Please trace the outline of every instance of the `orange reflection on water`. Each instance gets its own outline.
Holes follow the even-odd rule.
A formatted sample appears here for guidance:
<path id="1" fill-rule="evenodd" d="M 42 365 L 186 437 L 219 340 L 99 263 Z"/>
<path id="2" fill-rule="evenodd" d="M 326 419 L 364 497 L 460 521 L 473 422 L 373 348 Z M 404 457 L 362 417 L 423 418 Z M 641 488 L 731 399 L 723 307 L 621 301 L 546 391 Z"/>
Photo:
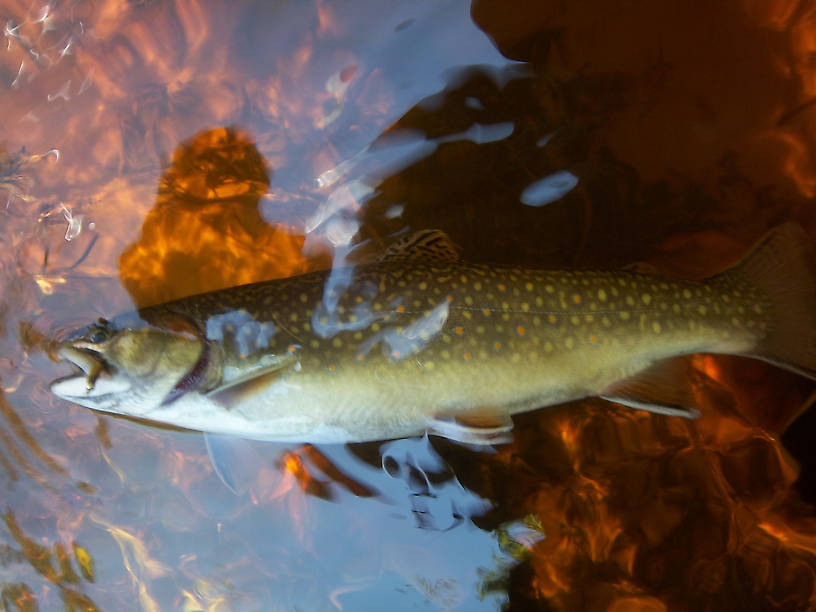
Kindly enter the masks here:
<path id="1" fill-rule="evenodd" d="M 267 224 L 259 213 L 258 202 L 269 186 L 266 162 L 249 139 L 242 133 L 227 127 L 203 132 L 177 149 L 171 165 L 162 177 L 156 203 L 144 220 L 139 240 L 127 248 L 120 257 L 120 274 L 123 284 L 138 306 L 145 306 L 194 294 L 256 281 L 302 273 L 318 264 L 302 256 L 303 236 L 294 235 L 283 226 Z"/>

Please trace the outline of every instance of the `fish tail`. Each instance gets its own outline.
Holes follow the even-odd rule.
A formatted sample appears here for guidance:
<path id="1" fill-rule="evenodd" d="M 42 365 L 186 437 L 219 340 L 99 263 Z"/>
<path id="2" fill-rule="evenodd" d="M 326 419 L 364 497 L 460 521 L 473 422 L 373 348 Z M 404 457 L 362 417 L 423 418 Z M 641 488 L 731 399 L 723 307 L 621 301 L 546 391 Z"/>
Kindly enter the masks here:
<path id="1" fill-rule="evenodd" d="M 718 276 L 745 282 L 757 288 L 770 299 L 771 307 L 766 319 L 768 332 L 748 354 L 754 357 L 816 380 L 816 259 L 809 237 L 800 225 L 793 223 L 786 223 L 771 230 L 761 238 L 741 261 Z"/>

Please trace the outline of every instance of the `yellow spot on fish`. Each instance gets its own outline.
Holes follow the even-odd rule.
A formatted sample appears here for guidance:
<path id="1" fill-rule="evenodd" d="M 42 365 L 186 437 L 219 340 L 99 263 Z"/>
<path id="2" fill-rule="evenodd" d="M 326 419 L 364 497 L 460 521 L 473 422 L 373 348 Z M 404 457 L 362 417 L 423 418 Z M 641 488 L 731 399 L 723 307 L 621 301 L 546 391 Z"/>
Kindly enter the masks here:
<path id="1" fill-rule="evenodd" d="M 570 322 L 575 325 L 579 325 L 580 323 L 580 318 L 576 315 L 574 315 L 570 317 Z"/>
<path id="2" fill-rule="evenodd" d="M 681 312 L 681 308 L 679 304 L 675 303 L 672 306 L 672 311 L 679 314 Z"/>
<path id="3" fill-rule="evenodd" d="M 357 317 L 357 316 L 353 314 L 348 317 L 349 322 L 356 322 L 358 318 Z"/>
<path id="4" fill-rule="evenodd" d="M 511 320 L 510 319 L 510 314 L 508 313 L 504 313 L 502 316 L 502 320 L 507 321 Z"/>
<path id="5" fill-rule="evenodd" d="M 310 346 L 315 349 L 319 348 L 320 344 L 321 343 L 317 340 L 311 340 L 310 342 Z"/>
<path id="6" fill-rule="evenodd" d="M 634 299 L 632 296 L 628 296 L 627 295 L 626 300 L 627 305 L 632 306 L 634 306 Z"/>
<path id="7" fill-rule="evenodd" d="M 546 341 L 544 345 L 544 350 L 547 352 L 551 352 L 553 349 L 553 345 L 550 341 Z"/>
<path id="8" fill-rule="evenodd" d="M 557 322 L 557 318 L 555 315 L 551 314 L 549 315 L 548 315 L 547 319 L 549 323 L 554 324 Z"/>
<path id="9" fill-rule="evenodd" d="M 586 314 L 584 317 L 584 321 L 587 323 L 592 323 L 594 320 L 594 315 L 590 314 Z"/>
<path id="10" fill-rule="evenodd" d="M 610 319 L 608 317 L 604 316 L 601 321 L 603 326 L 606 327 L 611 327 L 612 323 Z"/>
<path id="11" fill-rule="evenodd" d="M 419 283 L 418 288 L 423 291 L 427 289 L 427 282 L 423 281 Z"/>
<path id="12" fill-rule="evenodd" d="M 435 365 L 433 361 L 425 361 L 423 364 L 425 368 L 426 369 L 430 370 L 434 369 Z"/>
<path id="13" fill-rule="evenodd" d="M 567 337 L 564 342 L 566 348 L 571 350 L 574 346 L 574 339 L 571 337 Z"/>
<path id="14" fill-rule="evenodd" d="M 356 332 L 355 332 L 353 336 L 355 340 L 361 340 L 363 336 L 362 332 L 358 331 Z"/>
<path id="15" fill-rule="evenodd" d="M 471 312 L 467 311 L 462 311 L 464 312 L 462 314 L 464 318 L 469 320 L 472 319 L 472 315 Z"/>
<path id="16" fill-rule="evenodd" d="M 542 307 L 544 303 L 543 298 L 539 297 L 536 297 L 535 303 L 536 301 L 536 306 L 541 307 Z"/>
<path id="17" fill-rule="evenodd" d="M 482 311 L 483 315 L 487 317 L 488 316 L 490 316 L 491 311 L 487 308 L 483 308 Z"/>
<path id="18" fill-rule="evenodd" d="M 340 348 L 343 344 L 341 339 L 339 337 L 335 337 L 332 341 L 332 345 L 337 348 Z"/>
<path id="19" fill-rule="evenodd" d="M 530 308 L 530 307 L 529 303 L 525 302 L 521 304 L 521 308 L 523 312 L 528 312 Z"/>
<path id="20" fill-rule="evenodd" d="M 534 315 L 533 320 L 534 325 L 539 326 L 541 323 L 541 318 L 537 316 L 535 316 Z"/>
<path id="21" fill-rule="evenodd" d="M 599 289 L 597 293 L 598 298 L 601 302 L 606 301 L 607 297 L 607 295 L 604 289 Z"/>
<path id="22" fill-rule="evenodd" d="M 629 311 L 621 311 L 619 314 L 620 318 L 623 320 L 629 320 L 631 315 Z"/>
<path id="23" fill-rule="evenodd" d="M 300 294 L 299 298 L 302 303 L 306 303 L 308 300 L 308 295 L 304 293 Z"/>
<path id="24" fill-rule="evenodd" d="M 473 304 L 473 300 L 471 296 L 466 296 L 465 299 L 465 303 L 470 306 L 471 305 Z"/>
<path id="25" fill-rule="evenodd" d="M 375 332 L 380 330 L 380 326 L 379 323 L 373 323 L 371 326 L 372 331 L 376 331 Z"/>
<path id="26" fill-rule="evenodd" d="M 444 359 L 450 359 L 450 355 L 449 351 L 445 350 L 443 350 L 440 352 L 440 356 Z"/>
<path id="27" fill-rule="evenodd" d="M 700 315 L 705 316 L 707 313 L 707 309 L 704 305 L 700 305 L 697 310 Z"/>
<path id="28" fill-rule="evenodd" d="M 520 354 L 516 353 L 514 353 L 511 358 L 512 361 L 514 362 L 518 362 L 522 359 L 521 358 Z"/>
<path id="29" fill-rule="evenodd" d="M 463 283 L 467 283 L 468 281 L 468 277 L 464 275 L 461 275 L 460 277 L 460 281 Z"/>
<path id="30" fill-rule="evenodd" d="M 529 291 L 533 291 L 534 287 L 532 283 L 528 282 L 525 285 L 526 290 Z"/>
<path id="31" fill-rule="evenodd" d="M 656 333 L 660 333 L 661 331 L 661 326 L 659 322 L 656 321 L 652 323 L 652 330 Z"/>
<path id="32" fill-rule="evenodd" d="M 545 285 L 545 291 L 548 293 L 554 293 L 555 290 L 553 285 L 549 284 Z"/>
<path id="33" fill-rule="evenodd" d="M 482 285 L 481 282 L 477 281 L 473 283 L 473 286 L 474 290 L 479 291 L 482 289 Z"/>
<path id="34" fill-rule="evenodd" d="M 444 343 L 451 343 L 452 340 L 450 336 L 446 334 L 443 334 L 442 338 Z"/>
<path id="35" fill-rule="evenodd" d="M 644 304 L 649 305 L 652 299 L 651 295 L 647 293 L 643 293 L 645 294 L 642 294 L 641 298 Z"/>

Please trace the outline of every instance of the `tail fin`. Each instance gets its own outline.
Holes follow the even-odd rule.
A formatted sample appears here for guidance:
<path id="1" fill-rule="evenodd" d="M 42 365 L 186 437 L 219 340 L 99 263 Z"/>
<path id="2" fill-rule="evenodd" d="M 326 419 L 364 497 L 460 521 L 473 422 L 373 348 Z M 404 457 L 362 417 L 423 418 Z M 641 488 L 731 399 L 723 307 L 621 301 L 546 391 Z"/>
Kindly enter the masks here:
<path id="1" fill-rule="evenodd" d="M 766 337 L 749 355 L 816 380 L 816 257 L 808 235 L 798 224 L 786 223 L 771 230 L 761 238 L 741 261 L 721 275 L 739 278 L 757 287 L 771 298 L 772 305 L 768 320 L 769 326 Z"/>

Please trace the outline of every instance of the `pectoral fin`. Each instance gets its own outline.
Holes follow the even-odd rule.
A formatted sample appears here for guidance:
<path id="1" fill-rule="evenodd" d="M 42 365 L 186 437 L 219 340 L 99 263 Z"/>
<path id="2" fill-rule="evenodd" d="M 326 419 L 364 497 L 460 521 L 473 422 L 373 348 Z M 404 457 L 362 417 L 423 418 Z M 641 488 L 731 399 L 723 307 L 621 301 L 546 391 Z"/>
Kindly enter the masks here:
<path id="1" fill-rule="evenodd" d="M 260 464 L 255 450 L 249 441 L 227 435 L 204 433 L 204 439 L 209 458 L 214 472 L 225 486 L 234 494 L 241 495 L 247 491 Z"/>
<path id="2" fill-rule="evenodd" d="M 689 383 L 689 364 L 685 358 L 673 358 L 661 361 L 634 375 L 615 382 L 610 385 L 599 394 L 601 398 L 634 408 L 665 415 L 695 418 L 701 414 L 694 406 L 695 402 Z"/>
<path id="3" fill-rule="evenodd" d="M 429 421 L 428 432 L 434 435 L 438 435 L 452 440 L 475 445 L 487 445 L 508 443 L 512 441 L 512 434 L 513 422 L 509 415 L 485 410 L 464 413 L 438 415 Z"/>
<path id="4" fill-rule="evenodd" d="M 223 406 L 227 408 L 239 401 L 248 399 L 254 395 L 263 391 L 267 386 L 286 373 L 295 365 L 297 359 L 293 356 L 289 356 L 273 364 L 256 368 L 242 375 L 227 381 L 209 391 L 207 396 Z"/>

